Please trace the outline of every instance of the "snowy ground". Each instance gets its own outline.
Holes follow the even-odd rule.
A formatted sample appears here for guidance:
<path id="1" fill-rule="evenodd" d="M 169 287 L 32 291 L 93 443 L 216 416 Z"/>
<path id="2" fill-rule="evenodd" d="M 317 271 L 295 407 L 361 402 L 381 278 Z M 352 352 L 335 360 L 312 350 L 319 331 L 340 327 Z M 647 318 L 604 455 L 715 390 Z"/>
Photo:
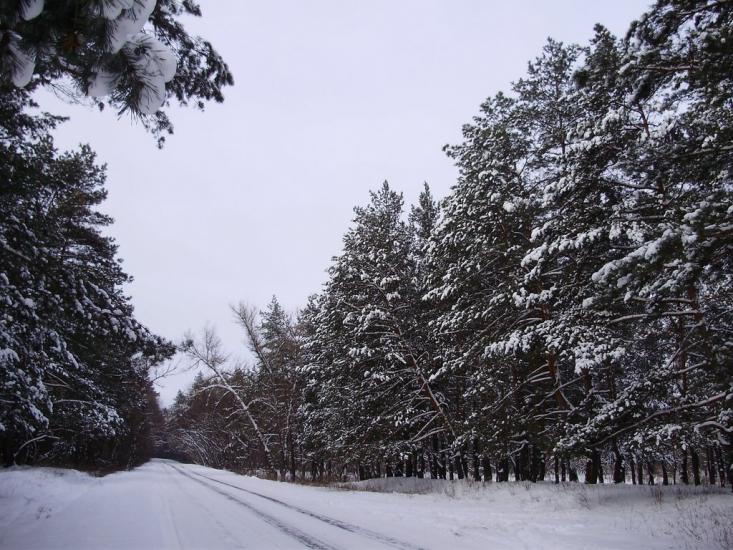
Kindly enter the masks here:
<path id="1" fill-rule="evenodd" d="M 94 478 L 80 472 L 45 468 L 16 468 L 0 471 L 0 548 L 27 549 L 63 548 L 67 549 L 148 548 L 154 549 L 283 548 L 344 549 L 379 548 L 407 550 L 448 548 L 473 549 L 605 549 L 730 548 L 731 540 L 725 538 L 733 512 L 733 497 L 726 493 L 695 488 L 567 485 L 507 483 L 487 485 L 400 479 L 370 481 L 355 485 L 368 491 L 310 487 L 266 481 L 202 467 L 155 460 L 135 470 Z M 413 494 L 380 492 L 395 489 Z"/>

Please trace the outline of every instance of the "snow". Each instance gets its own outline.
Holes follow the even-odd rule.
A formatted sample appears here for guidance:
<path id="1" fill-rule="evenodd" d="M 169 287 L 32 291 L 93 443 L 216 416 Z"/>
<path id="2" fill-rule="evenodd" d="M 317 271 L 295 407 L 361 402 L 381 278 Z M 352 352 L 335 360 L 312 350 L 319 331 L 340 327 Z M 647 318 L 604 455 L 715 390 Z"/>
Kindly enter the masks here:
<path id="1" fill-rule="evenodd" d="M 12 68 L 11 80 L 16 87 L 23 88 L 30 82 L 35 68 L 35 61 L 34 57 L 23 49 L 20 44 L 20 36 L 16 33 L 8 30 L 4 33 L 0 30 L 0 40 L 7 40 L 7 49 L 11 55 L 9 62 Z"/>
<path id="2" fill-rule="evenodd" d="M 170 81 L 175 75 L 177 67 L 177 60 L 175 54 L 166 46 L 155 37 L 143 34 L 138 34 L 130 39 L 123 50 L 138 77 L 139 81 L 144 83 L 136 106 L 142 114 L 154 114 L 163 104 L 166 97 L 165 83 Z"/>
<path id="3" fill-rule="evenodd" d="M 99 70 L 90 78 L 87 92 L 90 97 L 95 97 L 95 98 L 107 96 L 114 90 L 119 75 L 103 70 Z"/>
<path id="4" fill-rule="evenodd" d="M 38 16 L 42 12 L 44 5 L 44 0 L 24 0 L 21 4 L 21 15 L 22 19 L 28 21 L 33 19 Z"/>
<path id="5" fill-rule="evenodd" d="M 109 48 L 112 53 L 116 53 L 135 35 L 141 31 L 153 12 L 156 4 L 156 0 L 141 0 L 134 2 L 116 2 L 119 4 L 131 4 L 131 8 L 127 9 L 112 21 L 112 31 L 110 35 Z"/>
<path id="6" fill-rule="evenodd" d="M 723 531 L 733 510 L 733 500 L 727 493 L 711 488 L 644 486 L 586 486 L 579 484 L 481 483 L 395 478 L 345 484 L 341 488 L 313 487 L 268 481 L 203 467 L 156 460 L 134 470 L 96 478 L 76 471 L 47 468 L 12 468 L 0 472 L 0 548 L 92 548 L 96 549 L 117 548 L 396 548 L 406 550 L 441 548 L 481 549 L 560 548 L 565 550 L 627 548 L 715 548 L 726 536 Z"/>
<path id="7" fill-rule="evenodd" d="M 105 0 L 102 4 L 102 14 L 104 18 L 111 20 L 117 19 L 120 15 L 123 9 L 127 10 L 133 7 L 134 0 Z"/>

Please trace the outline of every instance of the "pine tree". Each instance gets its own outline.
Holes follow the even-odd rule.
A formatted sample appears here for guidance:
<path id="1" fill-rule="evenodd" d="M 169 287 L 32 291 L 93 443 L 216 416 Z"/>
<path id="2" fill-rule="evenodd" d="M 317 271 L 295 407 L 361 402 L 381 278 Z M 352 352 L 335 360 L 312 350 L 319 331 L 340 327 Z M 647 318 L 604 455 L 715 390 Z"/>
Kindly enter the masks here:
<path id="1" fill-rule="evenodd" d="M 730 416 L 724 403 L 731 374 L 719 366 L 730 363 L 730 352 L 725 341 L 728 293 L 730 247 L 727 217 L 731 201 L 729 176 L 730 154 L 725 148 L 730 138 L 730 94 L 723 92 L 730 80 L 726 40 L 732 11 L 726 4 L 659 2 L 631 30 L 624 46 L 623 65 L 614 73 L 618 88 L 626 95 L 600 119 L 610 124 L 592 129 L 609 178 L 625 192 L 609 213 L 613 223 L 609 233 L 614 255 L 592 275 L 599 294 L 592 307 L 608 317 L 607 324 L 637 335 L 630 347 L 639 360 L 626 360 L 624 388 L 581 432 L 583 437 L 609 441 L 625 435 L 641 453 L 663 445 L 682 453 L 685 464 L 690 445 L 706 444 L 700 440 L 701 426 L 717 429 L 728 425 Z"/>
<path id="2" fill-rule="evenodd" d="M 449 417 L 439 396 L 433 392 L 425 370 L 428 362 L 420 347 L 424 344 L 416 328 L 417 282 L 413 237 L 410 228 L 403 220 L 403 198 L 385 183 L 380 190 L 371 194 L 371 203 L 366 207 L 355 209 L 354 225 L 344 238 L 344 248 L 329 271 L 330 278 L 319 301 L 315 332 L 306 339 L 306 347 L 311 358 L 306 374 L 312 385 L 318 385 L 318 403 L 308 407 L 319 411 L 322 417 L 318 425 L 330 431 L 326 437 L 333 452 L 343 460 L 378 462 L 383 458 L 399 471 L 414 473 L 414 457 L 419 448 L 412 441 L 433 430 L 452 430 Z M 342 410 L 350 410 L 353 414 L 343 418 Z M 324 411 L 330 412 L 331 418 L 323 418 Z"/>
<path id="3" fill-rule="evenodd" d="M 23 110 L 31 104 L 27 91 L 7 89 L 2 93 L 13 100 L 3 105 L 0 127 L 4 185 L 0 201 L 0 305 L 1 384 L 0 435 L 5 463 L 42 459 L 94 465 L 127 466 L 137 461 L 139 440 L 130 436 L 135 419 L 150 407 L 148 368 L 172 354 L 172 346 L 150 333 L 135 320 L 131 304 L 120 288 L 128 279 L 116 257 L 116 243 L 100 231 L 113 220 L 94 209 L 105 197 L 103 168 L 96 165 L 94 155 L 86 145 L 78 151 L 58 155 L 48 131 L 59 121 L 46 115 L 29 115 Z M 126 437 L 126 445 L 112 445 Z"/>
<path id="4" fill-rule="evenodd" d="M 52 86 L 62 91 L 74 101 L 95 98 L 87 101 L 101 106 L 108 105 L 121 114 L 128 111 L 141 120 L 162 142 L 164 133 L 172 133 L 172 124 L 161 108 L 173 97 L 182 105 L 192 102 L 202 110 L 206 101 L 223 101 L 222 87 L 233 84 L 232 75 L 223 60 L 209 42 L 189 34 L 179 20 L 185 16 L 201 16 L 201 11 L 197 3 L 191 0 L 97 0 L 86 2 L 71 1 L 15 0 L 0 4 L 0 77 L 20 87 Z"/>

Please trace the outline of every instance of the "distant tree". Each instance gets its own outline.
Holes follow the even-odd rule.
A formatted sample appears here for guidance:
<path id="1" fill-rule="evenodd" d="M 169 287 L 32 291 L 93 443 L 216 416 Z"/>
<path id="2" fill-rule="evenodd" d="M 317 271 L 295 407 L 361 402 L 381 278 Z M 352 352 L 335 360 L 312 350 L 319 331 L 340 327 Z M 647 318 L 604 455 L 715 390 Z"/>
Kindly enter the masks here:
<path id="1" fill-rule="evenodd" d="M 234 309 L 237 321 L 244 330 L 249 347 L 255 358 L 253 374 L 261 401 L 267 406 L 268 412 L 262 417 L 266 418 L 267 432 L 273 434 L 278 456 L 277 460 L 281 478 L 285 478 L 285 470 L 289 471 L 291 480 L 296 478 L 296 463 L 299 459 L 296 444 L 299 429 L 297 413 L 300 407 L 303 381 L 300 371 L 301 363 L 301 347 L 294 321 L 284 310 L 274 295 L 267 308 L 258 315 L 256 310 L 243 304 Z"/>
<path id="2" fill-rule="evenodd" d="M 232 368 L 227 363 L 227 357 L 221 348 L 221 342 L 212 328 L 206 328 L 198 341 L 189 335 L 179 348 L 190 358 L 191 367 L 205 369 L 208 377 L 199 379 L 199 387 L 195 389 L 195 393 L 204 393 L 208 396 L 215 395 L 228 400 L 228 406 L 224 409 L 229 412 L 223 416 L 224 426 L 228 424 L 227 420 L 232 417 L 240 417 L 249 426 L 247 432 L 251 433 L 261 445 L 265 461 L 264 465 L 274 474 L 278 471 L 276 459 L 270 435 L 263 429 L 265 417 L 258 415 L 258 405 L 264 397 L 258 392 L 250 373 L 241 368 Z M 219 455 L 213 455 L 209 462 L 215 458 L 220 464 L 223 458 Z M 225 444 L 234 439 L 230 433 L 225 439 Z M 188 439 L 196 434 L 184 434 Z M 212 441 L 217 441 L 216 437 L 207 437 Z M 235 433 L 241 430 L 227 430 Z M 227 447 L 220 445 L 220 450 Z M 216 420 L 218 415 L 211 416 Z"/>

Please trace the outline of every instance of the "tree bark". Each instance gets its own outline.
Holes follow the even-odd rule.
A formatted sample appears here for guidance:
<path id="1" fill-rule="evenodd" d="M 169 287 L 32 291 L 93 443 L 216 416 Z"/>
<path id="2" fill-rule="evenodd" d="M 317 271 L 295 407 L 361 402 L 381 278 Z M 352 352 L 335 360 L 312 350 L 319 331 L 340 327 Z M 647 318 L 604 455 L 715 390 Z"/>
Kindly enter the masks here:
<path id="1" fill-rule="evenodd" d="M 465 477 L 463 466 L 462 457 L 460 453 L 454 457 L 454 462 L 456 474 L 459 480 Z"/>
<path id="2" fill-rule="evenodd" d="M 632 484 L 635 485 L 637 484 L 636 475 L 635 465 L 634 463 L 633 456 L 629 455 L 629 466 L 631 473 L 632 480 Z"/>
<path id="3" fill-rule="evenodd" d="M 482 461 L 483 463 L 483 476 L 484 482 L 491 481 L 492 479 L 492 472 L 490 459 L 488 456 L 484 456 Z"/>
<path id="4" fill-rule="evenodd" d="M 692 469 L 694 484 L 697 486 L 701 484 L 700 474 L 700 470 L 699 455 L 695 450 L 691 449 Z"/>
<path id="5" fill-rule="evenodd" d="M 473 478 L 476 482 L 481 480 L 480 464 L 479 457 L 479 446 L 478 439 L 474 438 L 473 445 L 473 454 L 472 458 L 473 472 Z"/>
<path id="6" fill-rule="evenodd" d="M 613 482 L 617 484 L 621 483 L 625 483 L 626 479 L 626 474 L 623 457 L 619 450 L 617 444 L 614 440 L 613 447 L 614 459 Z"/>
<path id="7" fill-rule="evenodd" d="M 686 485 L 689 484 L 688 463 L 687 451 L 684 447 L 682 450 L 681 473 L 681 479 L 682 483 Z"/>
<path id="8" fill-rule="evenodd" d="M 649 460 L 647 462 L 648 484 L 649 485 L 653 485 L 655 484 L 654 473 L 654 468 L 653 461 Z"/>
<path id="9" fill-rule="evenodd" d="M 661 466 L 663 479 L 662 484 L 666 486 L 669 485 L 668 473 L 667 471 L 666 464 L 664 460 L 661 461 Z"/>
<path id="10" fill-rule="evenodd" d="M 706 449 L 707 459 L 708 481 L 710 485 L 715 485 L 716 471 L 714 454 L 713 449 L 711 445 L 707 445 Z"/>

